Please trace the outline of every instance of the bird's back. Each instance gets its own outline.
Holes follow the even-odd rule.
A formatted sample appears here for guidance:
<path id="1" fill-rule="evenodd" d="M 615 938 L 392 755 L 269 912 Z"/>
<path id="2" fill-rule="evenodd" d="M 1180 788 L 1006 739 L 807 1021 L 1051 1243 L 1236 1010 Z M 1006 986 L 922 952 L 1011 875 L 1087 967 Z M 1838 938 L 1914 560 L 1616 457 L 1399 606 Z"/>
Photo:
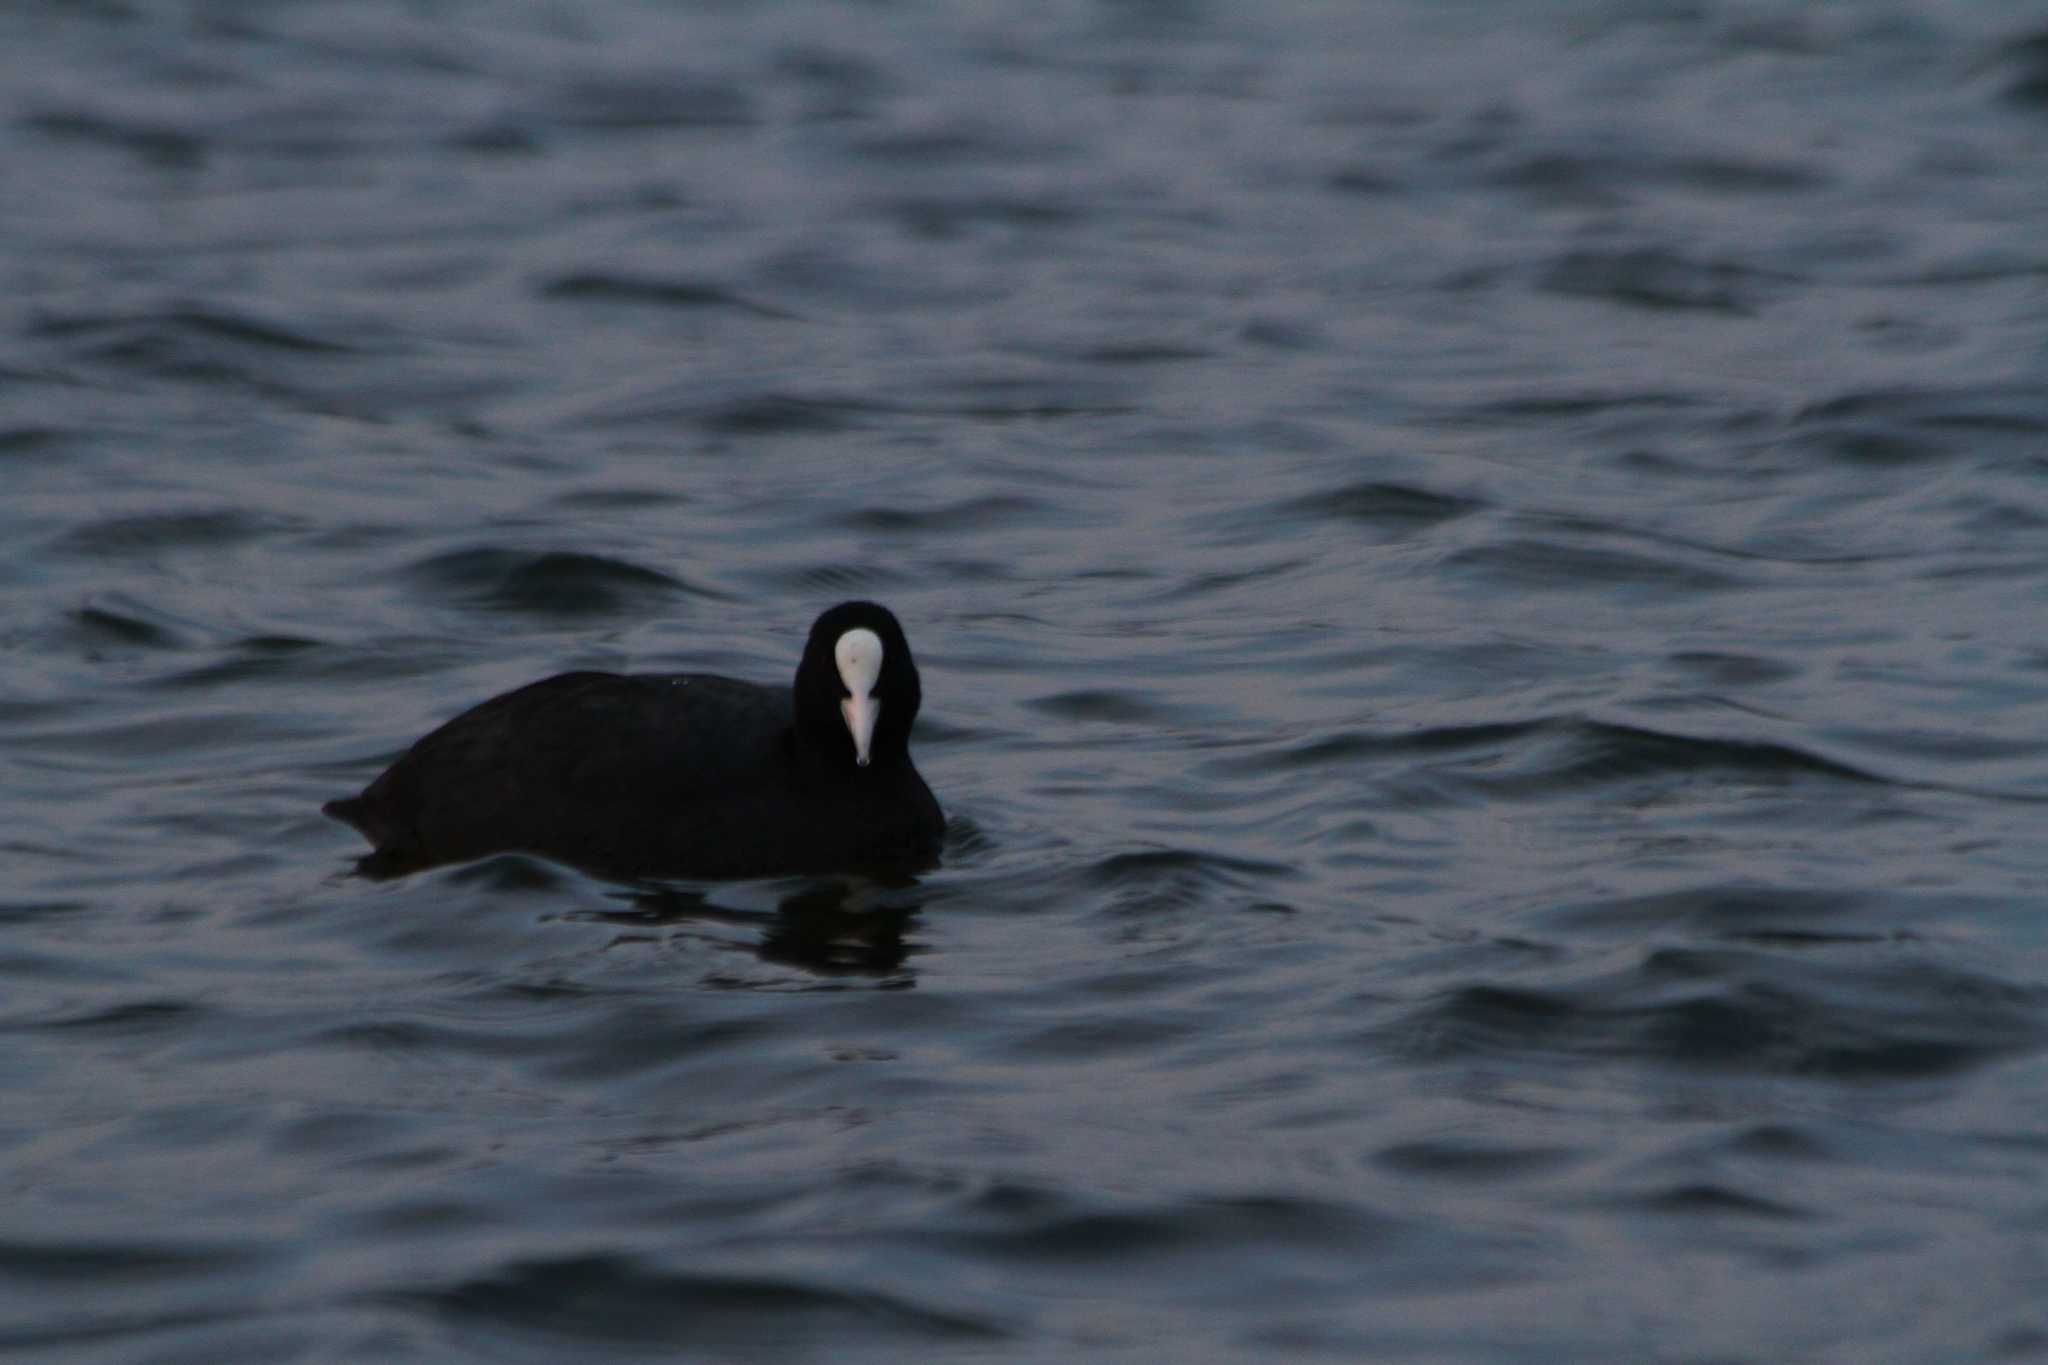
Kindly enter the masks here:
<path id="1" fill-rule="evenodd" d="M 727 822 L 721 812 L 743 809 L 757 789 L 781 781 L 788 768 L 789 693 L 712 675 L 625 675 L 579 671 L 551 677 L 490 699 L 458 715 L 417 742 L 358 797 L 328 803 L 327 812 L 359 828 L 378 850 L 371 857 L 393 871 L 513 849 L 549 854 L 572 849 L 583 862 L 610 854 L 641 861 L 663 840 L 698 844 Z"/>

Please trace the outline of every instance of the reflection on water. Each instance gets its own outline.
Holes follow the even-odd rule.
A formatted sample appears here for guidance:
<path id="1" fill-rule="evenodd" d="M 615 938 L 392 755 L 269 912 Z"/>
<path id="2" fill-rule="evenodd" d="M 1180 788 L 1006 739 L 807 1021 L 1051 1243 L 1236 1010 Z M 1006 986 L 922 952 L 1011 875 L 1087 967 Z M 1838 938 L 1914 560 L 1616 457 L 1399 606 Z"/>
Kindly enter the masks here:
<path id="1" fill-rule="evenodd" d="M 657 886 L 619 893 L 631 909 L 575 912 L 575 918 L 617 925 L 630 931 L 682 928 L 704 921 L 742 928 L 759 935 L 752 948 L 763 962 L 790 966 L 824 977 L 871 977 L 880 985 L 908 989 L 917 983 L 908 958 L 922 950 L 907 939 L 922 909 L 914 877 L 894 882 L 859 879 L 822 879 L 809 882 L 781 896 L 773 912 L 720 906 L 716 891 Z"/>

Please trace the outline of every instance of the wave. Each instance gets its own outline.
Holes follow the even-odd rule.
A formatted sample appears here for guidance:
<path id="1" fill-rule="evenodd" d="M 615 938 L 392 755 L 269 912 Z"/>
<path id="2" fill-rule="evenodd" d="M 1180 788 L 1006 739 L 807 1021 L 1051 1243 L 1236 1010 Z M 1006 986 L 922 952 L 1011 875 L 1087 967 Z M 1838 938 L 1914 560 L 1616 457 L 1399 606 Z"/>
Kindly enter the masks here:
<path id="1" fill-rule="evenodd" d="M 1415 1008 L 1392 1030 L 1397 1044 L 1412 1054 L 1444 1059 L 1591 1060 L 1755 1075 L 1808 1076 L 1858 1084 L 1955 1076 L 1993 1061 L 2037 1048 L 2048 1035 L 2048 992 L 1924 959 L 1897 957 L 1851 946 L 1848 960 L 1743 947 L 1656 947 L 1620 970 L 1534 984 L 1516 980 L 1476 980 L 1442 991 Z"/>

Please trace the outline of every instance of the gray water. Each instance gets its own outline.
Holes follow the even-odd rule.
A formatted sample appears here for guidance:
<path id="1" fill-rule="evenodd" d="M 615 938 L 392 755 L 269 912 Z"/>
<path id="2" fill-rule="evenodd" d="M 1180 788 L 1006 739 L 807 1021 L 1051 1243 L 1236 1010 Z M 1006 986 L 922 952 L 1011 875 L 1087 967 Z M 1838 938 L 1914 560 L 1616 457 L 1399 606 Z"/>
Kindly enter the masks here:
<path id="1" fill-rule="evenodd" d="M 2006 1361 L 2048 1354 L 2048 32 L 2033 5 L 1720 3 L 535 4 L 54 1 L 0 11 L 0 868 L 0 1349 L 24 1361 L 755 1360 Z M 889 603 L 919 651 L 927 704 L 913 747 L 950 820 L 943 866 L 899 885 L 832 879 L 626 888 L 518 856 L 377 884 L 349 874 L 361 843 L 318 813 L 434 724 L 493 692 L 573 666 L 787 677 L 814 613 L 854 595 Z"/>

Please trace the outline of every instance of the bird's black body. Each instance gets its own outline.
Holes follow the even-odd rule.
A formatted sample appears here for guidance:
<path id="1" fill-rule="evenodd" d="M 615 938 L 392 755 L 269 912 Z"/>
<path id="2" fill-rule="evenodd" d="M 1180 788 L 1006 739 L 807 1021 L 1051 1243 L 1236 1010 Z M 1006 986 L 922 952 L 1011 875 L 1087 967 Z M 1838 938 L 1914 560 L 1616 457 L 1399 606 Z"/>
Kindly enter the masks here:
<path id="1" fill-rule="evenodd" d="M 871 603 L 845 603 L 824 613 L 813 627 L 792 688 L 773 688 L 710 675 L 562 674 L 492 698 L 425 735 L 357 797 L 331 802 L 323 809 L 360 830 L 375 848 L 363 870 L 387 875 L 509 851 L 529 852 L 613 876 L 726 878 L 875 867 L 913 867 L 934 861 L 943 829 L 941 809 L 911 762 L 907 739 L 921 699 L 917 671 L 899 625 L 887 610 Z M 834 642 L 859 627 L 876 633 L 884 649 L 873 695 L 879 704 L 868 763 L 860 766 L 840 703 L 848 692 L 834 661 Z"/>

